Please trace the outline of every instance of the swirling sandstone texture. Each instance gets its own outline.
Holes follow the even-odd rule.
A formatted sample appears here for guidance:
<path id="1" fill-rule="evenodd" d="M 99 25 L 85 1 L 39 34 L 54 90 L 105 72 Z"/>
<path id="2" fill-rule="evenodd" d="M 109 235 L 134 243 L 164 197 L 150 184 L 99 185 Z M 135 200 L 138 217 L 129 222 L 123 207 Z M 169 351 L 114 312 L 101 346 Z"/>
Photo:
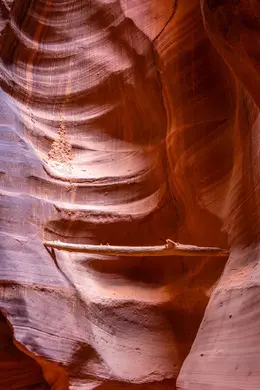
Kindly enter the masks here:
<path id="1" fill-rule="evenodd" d="M 1 55 L 0 136 L 1 160 L 1 206 L 0 319 L 0 388 L 8 390 L 29 389 L 78 390 L 153 390 L 166 389 L 193 390 L 258 390 L 260 381 L 259 292 L 260 182 L 260 65 L 260 8 L 258 0 L 83 0 L 0 0 Z M 149 246 L 161 244 L 167 237 L 185 244 L 230 248 L 230 258 L 188 257 L 118 257 L 51 250 L 42 245 L 44 240 L 58 240 L 71 243 Z"/>

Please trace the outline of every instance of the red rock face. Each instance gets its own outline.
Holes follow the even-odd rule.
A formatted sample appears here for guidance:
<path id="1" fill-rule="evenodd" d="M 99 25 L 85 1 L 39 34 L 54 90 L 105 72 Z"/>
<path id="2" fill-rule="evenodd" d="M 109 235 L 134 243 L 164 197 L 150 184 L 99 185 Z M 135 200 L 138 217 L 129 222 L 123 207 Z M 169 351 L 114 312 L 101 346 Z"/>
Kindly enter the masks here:
<path id="1" fill-rule="evenodd" d="M 117 389 L 242 390 L 258 389 L 259 378 L 258 293 L 258 245 L 260 213 L 259 202 L 259 107 L 260 103 L 259 48 L 259 6 L 257 1 L 243 1 L 153 0 L 83 0 L 58 1 L 50 0 L 14 0 L 13 5 L 1 0 L 1 28 L 2 90 L 0 99 L 1 195 L 1 228 L 0 303 L 4 352 L 0 354 L 0 388 L 8 389 L 101 390 Z M 230 248 L 230 260 L 210 257 L 116 257 L 51 250 L 42 245 L 45 239 L 74 243 L 124 245 L 161 245 L 168 237 L 185 244 Z"/>

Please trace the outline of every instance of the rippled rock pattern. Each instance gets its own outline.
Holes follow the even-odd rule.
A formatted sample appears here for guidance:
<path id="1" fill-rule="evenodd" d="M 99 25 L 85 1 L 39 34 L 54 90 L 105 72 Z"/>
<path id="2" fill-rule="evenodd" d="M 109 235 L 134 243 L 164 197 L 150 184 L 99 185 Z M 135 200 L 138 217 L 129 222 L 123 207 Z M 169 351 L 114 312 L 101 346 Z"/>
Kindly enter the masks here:
<path id="1" fill-rule="evenodd" d="M 54 0 L 0 0 L 1 57 L 0 136 L 1 160 L 1 204 L 0 321 L 0 388 L 8 390 L 29 389 L 78 390 L 150 390 L 169 389 L 190 390 L 258 390 L 260 381 L 259 293 L 260 289 L 259 241 L 260 233 L 260 118 L 260 6 L 258 0 Z M 187 244 L 230 248 L 230 258 L 146 257 L 130 258 L 71 253 L 48 249 L 42 244 L 45 239 L 74 243 L 122 245 L 159 245 L 168 238 Z"/>

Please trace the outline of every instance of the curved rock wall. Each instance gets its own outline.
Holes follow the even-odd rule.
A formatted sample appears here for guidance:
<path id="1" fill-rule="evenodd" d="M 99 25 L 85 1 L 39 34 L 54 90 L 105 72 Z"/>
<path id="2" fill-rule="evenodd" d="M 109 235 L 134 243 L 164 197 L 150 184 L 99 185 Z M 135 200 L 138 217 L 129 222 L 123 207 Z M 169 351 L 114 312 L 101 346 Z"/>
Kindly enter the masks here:
<path id="1" fill-rule="evenodd" d="M 1 270 L 0 307 L 13 328 L 15 343 L 31 371 L 36 369 L 39 389 L 48 382 L 51 389 L 173 389 L 178 375 L 177 387 L 181 390 L 238 388 L 238 377 L 243 390 L 255 389 L 258 382 L 257 365 L 257 320 L 259 208 L 258 193 L 259 176 L 258 159 L 258 101 L 259 81 L 257 52 L 250 39 L 257 34 L 257 17 L 244 1 L 228 6 L 220 1 L 181 0 L 177 1 L 98 0 L 70 1 L 36 0 L 15 0 L 1 38 L 2 77 L 1 110 Z M 231 256 L 222 275 L 226 259 L 172 257 L 114 258 L 98 255 L 71 254 L 44 248 L 43 239 L 51 239 L 77 243 L 127 245 L 156 245 L 169 238 L 188 244 L 226 247 L 231 246 Z M 18 389 L 20 383 L 8 380 L 2 370 L 5 389 Z M 222 27 L 226 17 L 231 28 L 227 33 Z M 15 353 L 8 360 L 16 361 Z"/>
<path id="2" fill-rule="evenodd" d="M 204 191 L 203 198 L 205 207 L 213 213 L 220 216 L 223 221 L 223 229 L 228 232 L 231 254 L 222 276 L 211 298 L 191 351 L 182 368 L 178 381 L 178 388 L 183 390 L 222 389 L 257 389 L 259 385 L 259 336 L 258 332 L 259 322 L 258 297 L 259 293 L 259 218 L 260 214 L 259 195 L 259 150 L 260 146 L 259 131 L 259 97 L 260 85 L 258 56 L 259 52 L 259 23 L 260 9 L 257 1 L 235 1 L 231 2 L 213 1 L 202 1 L 202 7 L 206 31 L 214 45 L 229 67 L 228 80 L 234 79 L 232 88 L 228 87 L 227 94 L 233 98 L 233 109 L 225 123 L 232 146 L 226 149 L 226 152 L 218 164 L 223 170 L 224 162 L 230 159 L 232 163 L 226 173 Z M 218 103 L 218 107 L 223 110 L 228 107 L 222 96 Z M 227 80 L 223 79 L 222 85 L 228 85 Z"/>

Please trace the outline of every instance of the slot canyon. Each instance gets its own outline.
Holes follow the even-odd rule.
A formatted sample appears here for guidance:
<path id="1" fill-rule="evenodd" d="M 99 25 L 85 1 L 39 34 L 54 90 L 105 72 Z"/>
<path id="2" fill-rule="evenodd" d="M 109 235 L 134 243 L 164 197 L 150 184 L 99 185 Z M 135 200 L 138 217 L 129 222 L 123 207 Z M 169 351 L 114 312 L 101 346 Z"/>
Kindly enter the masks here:
<path id="1" fill-rule="evenodd" d="M 0 0 L 1 83 L 0 100 L 0 218 L 0 390 L 260 390 L 260 39 L 260 0 Z M 188 252 L 173 252 L 180 245 L 186 248 L 220 248 L 221 256 L 201 251 L 191 257 Z M 60 249 L 59 244 L 91 248 L 87 251 Z M 121 253 L 121 248 L 141 248 L 138 255 Z M 146 248 L 166 248 L 153 253 Z M 110 254 L 115 246 L 119 252 Z"/>

